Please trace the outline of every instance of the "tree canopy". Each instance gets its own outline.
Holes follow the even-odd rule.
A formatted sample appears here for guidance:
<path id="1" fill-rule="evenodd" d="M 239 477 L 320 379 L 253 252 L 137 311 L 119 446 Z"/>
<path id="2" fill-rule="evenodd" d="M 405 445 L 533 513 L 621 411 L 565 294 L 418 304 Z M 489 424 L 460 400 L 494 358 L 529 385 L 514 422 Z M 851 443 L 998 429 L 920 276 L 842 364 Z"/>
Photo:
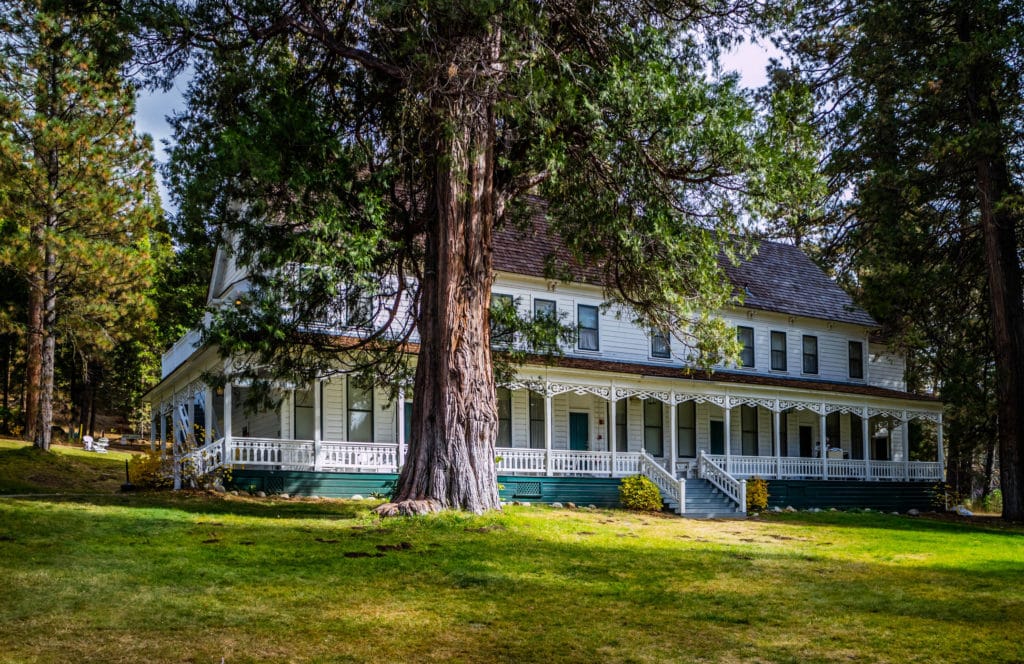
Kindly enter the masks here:
<path id="1" fill-rule="evenodd" d="M 222 309 L 211 337 L 234 358 L 247 358 L 252 372 L 301 373 L 372 366 L 393 380 L 404 363 L 413 328 L 396 324 L 399 311 L 410 310 L 418 338 L 411 450 L 395 496 L 399 501 L 425 499 L 478 511 L 498 506 L 493 456 L 496 419 L 489 322 L 493 230 L 500 225 L 526 223 L 528 194 L 547 202 L 547 223 L 579 262 L 599 267 L 608 304 L 623 304 L 654 328 L 670 330 L 706 359 L 735 346 L 734 334 L 712 315 L 732 296 L 717 263 L 740 216 L 769 209 L 772 195 L 802 179 L 768 177 L 768 164 L 783 167 L 784 122 L 767 131 L 734 77 L 715 78 L 707 74 L 720 46 L 738 29 L 750 29 L 766 19 L 746 3 L 638 2 L 591 4 L 450 1 L 440 2 L 189 3 L 178 8 L 189 19 L 183 38 L 200 47 L 186 113 L 176 119 L 175 175 L 184 208 L 223 233 L 250 274 L 251 287 L 240 306 Z M 309 333 L 315 325 L 352 324 L 344 295 L 368 296 L 381 314 L 339 353 L 337 339 Z"/>

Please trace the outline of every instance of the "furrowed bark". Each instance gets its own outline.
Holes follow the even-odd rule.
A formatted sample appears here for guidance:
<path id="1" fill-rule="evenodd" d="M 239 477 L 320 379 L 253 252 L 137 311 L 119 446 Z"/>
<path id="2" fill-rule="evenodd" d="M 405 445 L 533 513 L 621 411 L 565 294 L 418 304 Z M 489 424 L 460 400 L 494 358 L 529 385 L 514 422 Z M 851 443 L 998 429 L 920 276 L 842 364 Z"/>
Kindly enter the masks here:
<path id="1" fill-rule="evenodd" d="M 410 449 L 398 483 L 395 502 L 434 499 L 444 508 L 459 508 L 478 513 L 500 507 L 494 458 L 494 443 L 497 431 L 496 398 L 490 347 L 489 309 L 492 281 L 492 231 L 494 220 L 493 159 L 493 120 L 489 111 L 481 117 L 463 117 L 461 125 L 438 142 L 438 154 L 449 156 L 438 160 L 434 190 L 436 208 L 427 237 L 426 258 L 418 325 L 421 341 L 415 380 Z M 461 110 L 452 107 L 455 116 Z"/>

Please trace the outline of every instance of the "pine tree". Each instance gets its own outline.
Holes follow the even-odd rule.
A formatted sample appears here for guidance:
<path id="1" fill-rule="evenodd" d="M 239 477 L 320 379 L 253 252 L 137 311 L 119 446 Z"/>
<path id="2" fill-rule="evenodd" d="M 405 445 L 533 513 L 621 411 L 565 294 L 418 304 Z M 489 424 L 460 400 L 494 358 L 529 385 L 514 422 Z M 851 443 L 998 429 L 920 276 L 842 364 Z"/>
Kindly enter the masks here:
<path id="1" fill-rule="evenodd" d="M 13 270 L 26 281 L 28 290 L 26 380 L 28 428 L 37 447 L 50 448 L 57 342 L 68 343 L 85 355 L 107 351 L 150 314 L 146 294 L 152 274 L 151 236 L 158 213 L 150 143 L 134 133 L 134 92 L 118 71 L 128 52 L 128 44 L 112 17 L 92 10 L 33 0 L 6 0 L 0 4 L 0 144 L 0 214 L 5 230 L 5 244 L 0 250 L 0 266 Z"/>

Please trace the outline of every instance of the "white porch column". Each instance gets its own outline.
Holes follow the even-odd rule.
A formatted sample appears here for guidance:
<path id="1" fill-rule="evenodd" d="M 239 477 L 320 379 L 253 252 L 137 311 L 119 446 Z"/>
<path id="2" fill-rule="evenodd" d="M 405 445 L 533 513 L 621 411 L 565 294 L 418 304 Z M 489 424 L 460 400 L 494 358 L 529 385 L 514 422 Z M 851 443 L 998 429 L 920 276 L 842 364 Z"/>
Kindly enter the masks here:
<path id="1" fill-rule="evenodd" d="M 295 392 L 294 388 L 290 388 L 287 392 L 286 396 L 281 405 L 279 415 L 279 419 L 280 439 L 294 440 L 294 396 Z"/>
<path id="2" fill-rule="evenodd" d="M 902 413 L 903 463 L 904 479 L 909 481 L 910 477 L 909 455 L 910 449 L 909 421 L 907 412 L 905 409 Z"/>
<path id="3" fill-rule="evenodd" d="M 610 395 L 608 421 L 609 421 L 608 432 L 609 449 L 611 460 L 611 469 L 610 476 L 614 477 L 616 469 L 617 439 L 617 402 L 615 398 L 615 385 L 613 381 L 610 385 Z"/>
<path id="4" fill-rule="evenodd" d="M 819 440 L 821 452 L 823 479 L 828 480 L 828 444 L 827 437 L 826 406 L 823 402 L 821 405 L 821 411 L 819 415 Z"/>
<path id="5" fill-rule="evenodd" d="M 187 431 L 182 420 L 181 406 L 176 397 L 173 399 L 171 427 L 172 431 L 172 465 L 173 489 L 177 490 L 181 489 L 182 482 L 181 471 L 181 453 L 184 443 L 183 439 L 187 440 Z"/>
<path id="6" fill-rule="evenodd" d="M 941 411 L 938 415 L 937 428 L 937 460 L 940 466 L 940 480 L 945 481 L 944 445 L 943 434 L 943 417 Z"/>
<path id="7" fill-rule="evenodd" d="M 214 409 L 213 391 L 210 385 L 204 385 L 204 428 L 205 432 L 204 441 L 205 445 L 209 445 L 214 442 L 215 438 Z"/>
<path id="8" fill-rule="evenodd" d="M 224 413 L 223 417 L 224 427 L 224 437 L 226 450 L 230 456 L 232 441 L 232 411 L 233 407 L 232 402 L 232 384 L 228 382 L 224 385 L 223 403 Z"/>
<path id="9" fill-rule="evenodd" d="M 773 413 L 773 441 L 776 470 L 776 478 L 781 478 L 781 436 L 780 425 L 781 416 L 779 408 L 779 400 L 776 398 Z"/>
<path id="10" fill-rule="evenodd" d="M 164 405 L 162 402 L 159 408 L 160 430 L 160 445 L 161 457 L 163 457 L 166 451 L 167 429 L 167 416 L 164 410 Z"/>
<path id="11" fill-rule="evenodd" d="M 675 393 L 671 390 L 669 403 L 670 417 L 670 443 L 669 472 L 676 478 L 676 467 L 678 452 L 677 406 L 675 400 Z"/>
<path id="12" fill-rule="evenodd" d="M 322 433 L 322 380 L 317 376 L 313 382 L 313 404 L 314 416 L 313 439 L 314 461 L 314 470 L 319 472 L 322 468 L 322 460 L 321 456 L 323 431 Z"/>
<path id="13" fill-rule="evenodd" d="M 725 406 L 723 410 L 724 445 L 726 472 L 732 474 L 731 449 L 731 406 L 729 396 L 725 397 Z"/>
<path id="14" fill-rule="evenodd" d="M 155 451 L 155 445 L 157 426 L 157 417 L 159 417 L 159 404 L 155 415 L 151 415 L 151 421 L 150 436 L 149 440 L 151 453 Z"/>
<path id="15" fill-rule="evenodd" d="M 188 396 L 188 402 L 187 415 L 188 419 L 187 428 L 184 441 L 187 449 L 187 445 L 191 437 L 192 446 L 198 446 L 198 441 L 195 435 L 195 395 L 194 393 Z"/>
<path id="16" fill-rule="evenodd" d="M 866 406 L 862 410 L 861 422 L 862 428 L 862 436 L 863 458 L 865 465 L 865 477 L 867 481 L 872 481 L 872 471 L 870 455 L 870 449 L 869 436 L 870 432 L 869 421 L 869 412 Z"/>
<path id="17" fill-rule="evenodd" d="M 552 450 L 553 416 L 553 399 L 549 391 L 546 386 L 545 391 L 545 468 L 547 476 L 552 476 L 552 463 L 553 465 Z"/>
<path id="18" fill-rule="evenodd" d="M 398 466 L 396 472 L 401 470 L 405 459 L 405 447 L 407 443 L 405 439 L 405 394 L 404 387 L 399 386 L 397 394 L 397 410 L 396 414 L 397 434 L 397 462 Z"/>

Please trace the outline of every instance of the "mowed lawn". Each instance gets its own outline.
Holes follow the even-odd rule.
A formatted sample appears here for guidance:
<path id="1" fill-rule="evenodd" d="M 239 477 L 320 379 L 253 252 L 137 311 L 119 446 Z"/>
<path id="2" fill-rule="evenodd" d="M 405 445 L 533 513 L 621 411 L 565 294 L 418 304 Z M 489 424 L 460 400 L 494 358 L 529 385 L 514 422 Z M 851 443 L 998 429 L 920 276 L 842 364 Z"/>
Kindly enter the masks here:
<path id="1" fill-rule="evenodd" d="M 706 661 L 983 662 L 1024 660 L 1024 530 L 995 524 L 972 525 L 876 514 L 785 514 L 757 520 L 703 522 L 609 510 L 559 510 L 543 507 L 508 507 L 503 513 L 481 517 L 450 513 L 427 518 L 376 520 L 367 513 L 373 503 L 358 501 L 294 501 L 185 494 L 0 497 L 0 662 L 503 662 Z"/>

